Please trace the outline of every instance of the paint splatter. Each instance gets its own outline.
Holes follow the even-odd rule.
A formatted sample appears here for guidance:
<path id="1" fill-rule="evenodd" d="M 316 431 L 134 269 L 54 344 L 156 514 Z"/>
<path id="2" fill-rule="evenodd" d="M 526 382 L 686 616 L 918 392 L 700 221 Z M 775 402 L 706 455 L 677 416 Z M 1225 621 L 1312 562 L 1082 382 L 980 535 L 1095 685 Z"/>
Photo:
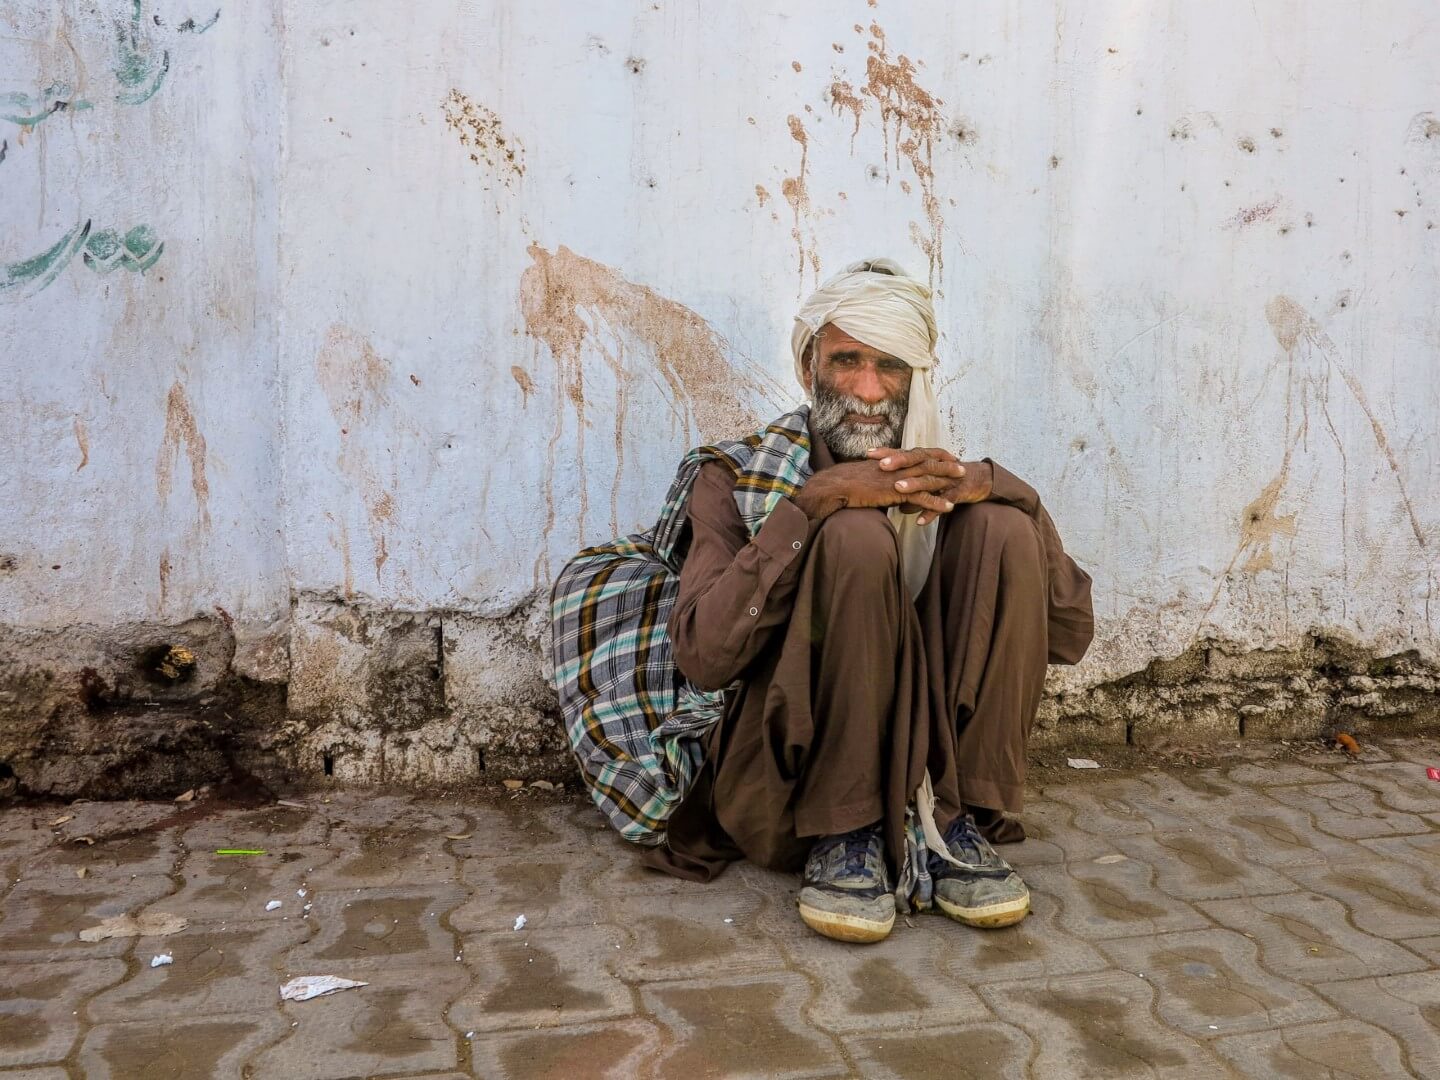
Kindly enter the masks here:
<path id="1" fill-rule="evenodd" d="M 182 33 L 203 34 L 214 26 L 220 19 L 221 12 L 218 8 L 214 15 L 205 23 L 197 24 L 194 18 L 188 18 L 181 22 L 177 28 L 177 32 Z"/>
<path id="2" fill-rule="evenodd" d="M 182 384 L 177 380 L 167 393 L 165 426 L 156 465 L 157 493 L 162 504 L 167 502 L 171 491 L 173 474 L 178 462 L 181 445 L 184 445 L 191 472 L 191 485 L 203 527 L 209 527 L 208 498 L 209 490 L 206 472 L 206 442 L 199 429 Z"/>
<path id="3" fill-rule="evenodd" d="M 141 273 L 153 267 L 163 253 L 165 245 L 149 225 L 138 225 L 121 236 L 114 229 L 105 229 L 91 235 L 86 243 L 83 255 L 84 265 L 103 276 L 119 269 Z"/>
<path id="4" fill-rule="evenodd" d="M 90 234 L 91 222 L 87 220 L 78 224 L 49 249 L 39 255 L 6 266 L 0 276 L 0 297 L 18 297 L 34 295 L 51 284 L 84 244 Z"/>
<path id="5" fill-rule="evenodd" d="M 523 368 L 517 365 L 511 365 L 510 372 L 512 377 L 522 392 L 522 404 L 528 408 L 528 398 L 534 391 L 534 383 L 528 372 Z"/>
<path id="6" fill-rule="evenodd" d="M 81 455 L 81 459 L 75 471 L 79 471 L 87 466 L 89 457 L 88 433 L 84 421 L 77 415 L 73 421 L 74 436 Z"/>
<path id="7" fill-rule="evenodd" d="M 388 556 L 388 532 L 397 512 L 393 487 L 382 484 L 358 436 L 360 428 L 389 405 L 393 373 L 390 363 L 379 354 L 367 339 L 347 327 L 332 324 L 315 361 L 317 380 L 339 428 L 340 448 L 336 461 L 341 472 L 358 488 L 372 542 L 372 559 L 378 584 Z M 347 523 L 342 519 L 340 540 L 345 566 L 347 596 L 353 587 L 350 565 L 350 546 Z"/>
<path id="8" fill-rule="evenodd" d="M 132 0 L 129 20 L 115 20 L 116 53 L 114 75 L 121 88 L 115 99 L 122 104 L 139 105 L 149 100 L 162 86 L 170 67 L 170 53 L 155 42 L 145 28 L 142 16 L 143 0 Z"/>
<path id="9" fill-rule="evenodd" d="M 944 118 L 940 108 L 945 102 L 920 86 L 915 79 L 916 65 L 903 53 L 892 60 L 889 56 L 884 32 L 878 24 L 872 23 L 867 62 L 867 81 L 864 90 L 879 106 L 886 166 L 890 167 L 892 147 L 897 165 L 902 157 L 908 161 L 920 186 L 925 226 L 912 222 L 911 237 L 928 258 L 931 285 L 943 274 L 942 240 L 944 223 L 939 200 L 936 196 L 933 169 L 934 141 L 943 129 Z M 973 140 L 973 128 L 965 127 L 966 138 Z"/>
<path id="10" fill-rule="evenodd" d="M 793 221 L 791 235 L 797 246 L 800 287 L 803 291 L 807 264 L 818 284 L 819 262 L 814 231 L 806 218 L 811 210 L 807 182 L 807 174 L 809 139 L 802 122 L 795 114 L 787 116 L 787 124 L 792 138 L 801 148 L 801 158 L 797 177 L 785 177 L 782 183 L 782 194 L 792 209 Z"/>
<path id="11" fill-rule="evenodd" d="M 838 115 L 844 112 L 849 112 L 853 118 L 850 149 L 853 155 L 855 139 L 860 129 L 865 103 L 849 81 L 837 79 L 831 83 L 827 94 L 832 109 Z"/>
<path id="12" fill-rule="evenodd" d="M 1282 200 L 1277 196 L 1251 207 L 1242 209 L 1224 223 L 1226 228 L 1242 228 L 1258 221 L 1263 221 L 1272 217 L 1277 209 L 1281 206 Z"/>
<path id="13" fill-rule="evenodd" d="M 458 133 L 461 146 L 468 149 L 470 160 L 478 165 L 482 164 L 500 175 L 501 180 L 507 187 L 524 175 L 525 167 L 523 145 L 513 136 L 506 133 L 498 115 L 483 105 L 475 103 L 458 89 L 452 89 L 442 105 L 447 126 Z"/>
<path id="14" fill-rule="evenodd" d="M 735 356 L 732 346 L 694 311 L 626 278 L 609 266 L 587 259 L 562 246 L 551 252 L 534 243 L 528 249 L 533 262 L 520 276 L 520 304 L 528 336 L 545 346 L 558 367 L 559 406 L 568 400 L 576 420 L 575 461 L 580 475 L 581 523 L 588 511 L 585 442 L 587 401 L 585 388 L 586 358 L 598 358 L 615 378 L 614 439 L 616 462 L 611 491 L 611 526 L 618 533 L 618 492 L 625 459 L 625 420 L 630 392 L 635 379 L 657 380 L 686 438 L 710 439 L 742 433 L 755 425 L 754 411 L 746 405 L 758 396 L 776 402 L 784 398 L 761 368 Z M 547 539 L 554 524 L 553 456 L 546 474 L 546 516 L 543 533 Z M 556 407 L 553 447 L 563 444 L 564 409 Z M 545 551 L 537 562 L 537 577 L 543 570 Z"/>
<path id="15" fill-rule="evenodd" d="M 73 89 L 68 83 L 56 81 L 34 96 L 20 92 L 9 92 L 0 94 L 0 119 L 31 129 L 50 117 L 67 110 L 82 111 L 92 107 L 88 101 L 73 98 Z"/>

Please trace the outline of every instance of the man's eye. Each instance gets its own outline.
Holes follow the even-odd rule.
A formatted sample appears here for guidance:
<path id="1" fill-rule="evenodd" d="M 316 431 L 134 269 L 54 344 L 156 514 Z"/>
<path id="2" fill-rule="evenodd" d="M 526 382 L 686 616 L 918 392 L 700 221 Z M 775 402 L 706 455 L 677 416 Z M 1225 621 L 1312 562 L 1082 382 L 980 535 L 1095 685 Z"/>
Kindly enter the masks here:
<path id="1" fill-rule="evenodd" d="M 888 373 L 897 373 L 907 371 L 910 366 L 903 361 L 895 360 L 882 362 L 880 368 Z"/>

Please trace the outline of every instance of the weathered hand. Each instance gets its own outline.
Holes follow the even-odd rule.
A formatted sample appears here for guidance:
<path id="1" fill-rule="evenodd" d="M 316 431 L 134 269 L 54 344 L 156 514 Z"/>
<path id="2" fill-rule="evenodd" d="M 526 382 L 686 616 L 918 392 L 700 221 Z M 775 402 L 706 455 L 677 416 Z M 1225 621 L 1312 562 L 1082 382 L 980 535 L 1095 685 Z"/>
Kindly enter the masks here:
<path id="1" fill-rule="evenodd" d="M 841 508 L 885 508 L 904 505 L 913 506 L 915 512 L 926 512 L 934 517 L 953 508 L 953 504 L 938 493 L 956 485 L 963 478 L 964 468 L 952 458 L 927 458 L 908 466 L 885 469 L 875 460 L 847 462 L 822 471 L 811 478 L 793 500 L 812 519 L 820 520 Z"/>
<path id="2" fill-rule="evenodd" d="M 877 448 L 868 452 L 867 457 L 878 461 L 882 471 L 902 476 L 914 469 L 944 463 L 952 464 L 960 470 L 952 483 L 936 492 L 947 505 L 938 511 L 915 500 L 901 507 L 903 513 L 920 513 L 917 523 L 923 526 L 938 518 L 940 513 L 949 512 L 955 504 L 980 502 L 990 497 L 993 485 L 993 470 L 988 462 L 959 463 L 953 454 L 942 448 L 917 448 L 902 451 L 884 448 Z M 906 481 L 897 481 L 898 488 Z"/>

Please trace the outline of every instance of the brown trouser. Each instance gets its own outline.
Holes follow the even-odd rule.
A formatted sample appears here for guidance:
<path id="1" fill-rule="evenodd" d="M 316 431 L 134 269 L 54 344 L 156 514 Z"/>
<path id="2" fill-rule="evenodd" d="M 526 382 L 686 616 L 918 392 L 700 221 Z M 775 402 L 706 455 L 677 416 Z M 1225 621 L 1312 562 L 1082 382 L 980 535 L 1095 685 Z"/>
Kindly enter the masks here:
<path id="1" fill-rule="evenodd" d="M 1044 545 L 1033 519 L 1015 507 L 988 502 L 959 507 L 941 519 L 930 577 L 913 604 L 901 580 L 896 534 L 880 510 L 843 510 L 821 525 L 802 566 L 791 619 L 757 660 L 708 739 L 705 767 L 669 822 L 667 847 L 650 851 L 647 863 L 682 876 L 707 879 L 738 856 L 775 869 L 798 870 L 815 839 L 884 820 L 889 856 L 903 850 L 903 811 L 928 767 L 938 800 L 936 819 L 942 827 L 964 807 L 1021 810 L 1028 735 L 1040 698 L 1047 662 L 1046 566 Z"/>

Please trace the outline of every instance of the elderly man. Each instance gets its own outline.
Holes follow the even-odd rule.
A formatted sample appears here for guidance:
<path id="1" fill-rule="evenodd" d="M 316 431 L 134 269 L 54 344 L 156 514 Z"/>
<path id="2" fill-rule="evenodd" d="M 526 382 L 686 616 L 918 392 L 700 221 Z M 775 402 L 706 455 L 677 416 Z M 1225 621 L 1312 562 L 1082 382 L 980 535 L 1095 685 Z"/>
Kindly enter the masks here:
<path id="1" fill-rule="evenodd" d="M 889 934 L 898 909 L 936 909 L 963 923 L 987 928 L 1014 924 L 1029 911 L 1029 890 L 991 843 L 1024 838 L 1014 814 L 1021 809 L 1028 736 L 1048 663 L 1076 663 L 1093 635 L 1089 577 L 1068 556 L 1034 489 L 989 459 L 962 463 L 942 447 L 931 375 L 937 331 L 928 289 L 887 259 L 847 267 L 804 303 L 791 340 L 798 376 L 812 401 L 742 441 L 697 448 L 684 458 L 655 529 L 581 552 L 556 579 L 551 662 L 570 741 L 593 799 L 626 838 L 646 846 L 649 866 L 704 881 L 741 856 L 775 869 L 803 870 L 799 915 L 818 933 L 846 941 L 877 941 Z"/>

